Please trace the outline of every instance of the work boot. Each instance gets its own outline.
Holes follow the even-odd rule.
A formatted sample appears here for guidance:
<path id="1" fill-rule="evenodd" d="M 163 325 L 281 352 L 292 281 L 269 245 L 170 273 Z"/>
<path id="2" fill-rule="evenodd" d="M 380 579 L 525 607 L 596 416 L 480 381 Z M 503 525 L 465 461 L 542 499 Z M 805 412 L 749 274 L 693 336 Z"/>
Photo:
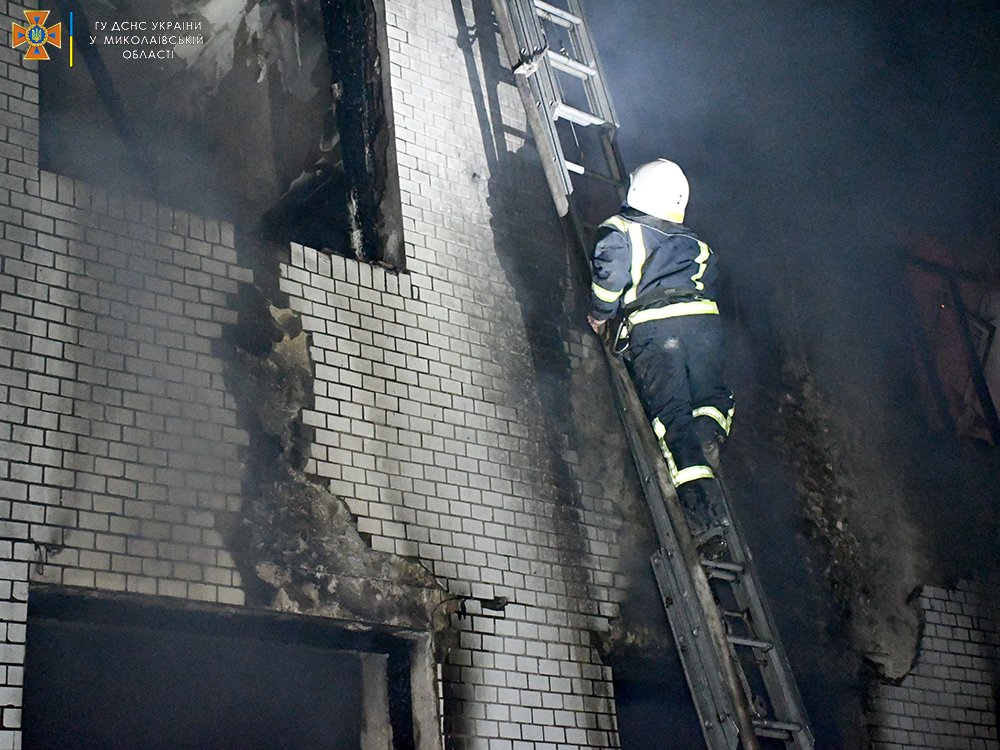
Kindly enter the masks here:
<path id="1" fill-rule="evenodd" d="M 725 525 L 721 524 L 709 528 L 693 536 L 694 542 L 700 558 L 712 561 L 718 560 L 726 553 L 728 546 L 724 535 Z"/>
<path id="2" fill-rule="evenodd" d="M 727 547 L 724 532 L 729 520 L 724 517 L 721 504 L 715 496 L 718 491 L 712 480 L 698 480 L 681 486 L 678 490 L 678 497 L 684 510 L 692 536 L 701 557 L 713 560 L 717 559 L 725 553 Z"/>

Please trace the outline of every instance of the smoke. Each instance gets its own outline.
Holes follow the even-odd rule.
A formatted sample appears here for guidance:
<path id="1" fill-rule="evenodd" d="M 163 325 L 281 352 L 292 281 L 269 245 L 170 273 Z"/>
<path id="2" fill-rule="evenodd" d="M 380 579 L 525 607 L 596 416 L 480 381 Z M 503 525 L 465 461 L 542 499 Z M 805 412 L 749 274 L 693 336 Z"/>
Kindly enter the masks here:
<path id="1" fill-rule="evenodd" d="M 908 338 L 914 324 L 895 291 L 904 281 L 898 252 L 915 238 L 933 236 L 950 249 L 959 265 L 996 275 L 1000 211 L 993 196 L 1000 192 L 1000 51 L 994 41 L 1000 28 L 1000 8 L 986 2 L 920 4 L 858 0 L 832 6 L 815 2 L 765 3 L 583 0 L 621 125 L 618 141 L 629 169 L 658 156 L 676 160 L 686 170 L 692 186 L 688 222 L 714 249 L 728 274 L 727 317 L 735 330 L 734 370 L 744 376 L 733 383 L 739 406 L 734 441 L 753 439 L 768 417 L 760 390 L 782 388 L 781 359 L 810 375 L 823 394 L 857 498 L 851 518 L 884 581 L 945 580 L 993 557 L 970 533 L 971 506 L 991 506 L 990 494 L 965 477 L 995 471 L 995 461 L 963 458 L 923 437 L 922 406 L 914 396 Z M 768 447 L 755 446 L 763 473 L 776 469 Z M 789 595 L 787 582 L 766 580 L 771 598 Z M 791 653 L 804 653 L 802 634 L 784 633 Z M 774 537 L 774 527 L 749 529 L 749 536 Z M 950 542 L 969 538 L 960 556 Z"/>
<path id="2" fill-rule="evenodd" d="M 925 4 L 858 0 L 832 8 L 816 3 L 779 4 L 714 2 L 628 3 L 588 0 L 585 6 L 621 121 L 619 143 L 629 167 L 660 155 L 675 159 L 686 169 L 693 188 L 688 220 L 712 246 L 727 269 L 732 293 L 727 301 L 751 344 L 777 338 L 777 348 L 800 358 L 827 395 L 835 418 L 852 423 L 859 446 L 875 463 L 895 450 L 894 442 L 920 426 L 912 420 L 923 406 L 910 401 L 906 339 L 913 322 L 898 307 L 894 288 L 904 281 L 897 253 L 916 237 L 933 236 L 950 249 L 960 266 L 993 271 L 1000 212 L 993 197 L 1000 187 L 1000 117 L 1000 51 L 993 42 L 1000 27 L 1000 9 L 986 2 Z"/>
<path id="3" fill-rule="evenodd" d="M 618 139 L 629 168 L 659 155 L 676 159 L 687 171 L 693 187 L 688 219 L 709 241 L 729 268 L 740 296 L 793 298 L 810 352 L 819 362 L 867 361 L 878 332 L 880 278 L 898 248 L 912 236 L 935 235 L 972 266 L 985 261 L 981 246 L 994 243 L 1000 223 L 993 196 L 1000 181 L 1000 127 L 995 104 L 1000 93 L 1000 55 L 992 41 L 1000 25 L 1000 10 L 985 3 L 923 4 L 856 2 L 831 8 L 814 3 L 778 4 L 716 2 L 630 3 L 590 0 L 585 6 L 622 124 Z"/>
<path id="4" fill-rule="evenodd" d="M 122 193 L 138 193 L 161 203 L 243 226 L 254 226 L 305 169 L 312 170 L 319 157 L 324 118 L 331 105 L 331 74 L 319 5 L 290 0 L 263 5 L 257 0 L 178 0 L 167 8 L 155 0 L 122 0 L 111 6 L 98 0 L 74 2 L 77 45 L 76 67 L 53 65 L 40 68 L 41 167 Z M 193 24 L 193 30 L 164 33 L 151 30 L 154 23 Z M 161 60 L 134 59 L 132 46 L 170 56 Z M 149 39 L 192 39 L 197 41 L 174 46 Z M 60 19 L 67 24 L 70 4 L 62 4 Z M 121 31 L 141 22 L 145 30 Z"/>

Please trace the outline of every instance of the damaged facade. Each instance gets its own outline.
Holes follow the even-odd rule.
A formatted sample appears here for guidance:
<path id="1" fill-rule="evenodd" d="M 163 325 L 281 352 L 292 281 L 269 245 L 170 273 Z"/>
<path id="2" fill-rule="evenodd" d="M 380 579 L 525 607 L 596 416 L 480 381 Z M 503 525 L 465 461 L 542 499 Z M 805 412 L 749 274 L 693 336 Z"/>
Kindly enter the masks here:
<path id="1" fill-rule="evenodd" d="M 3 322 L 0 529 L 0 606 L 3 624 L 0 750 L 22 746 L 22 690 L 33 697 L 30 621 L 106 621 L 117 611 L 150 628 L 148 612 L 227 618 L 251 635 L 321 621 L 315 640 L 359 655 L 363 746 L 434 747 L 618 747 L 620 739 L 612 666 L 640 685 L 665 663 L 678 672 L 646 561 L 654 544 L 595 341 L 585 331 L 579 274 L 562 235 L 487 2 L 185 0 L 171 13 L 202 25 L 206 43 L 181 49 L 166 64 L 118 60 L 108 47 L 81 50 L 73 72 L 24 62 L 19 51 L 3 47 L 0 318 Z M 781 447 L 790 515 L 805 522 L 806 575 L 829 586 L 848 635 L 824 633 L 820 645 L 840 648 L 812 661 L 806 645 L 790 648 L 807 700 L 823 691 L 834 657 L 848 652 L 853 676 L 874 662 L 870 680 L 844 690 L 857 698 L 842 736 L 894 746 L 935 746 L 933 737 L 969 737 L 968 747 L 996 747 L 995 618 L 981 584 L 963 583 L 952 593 L 929 587 L 941 570 L 882 554 L 877 537 L 885 519 L 857 508 L 875 487 L 901 496 L 904 486 L 857 463 L 844 416 L 825 403 L 810 376 L 794 368 L 774 377 L 774 391 L 743 397 L 744 434 Z M 732 456 L 738 511 L 764 496 L 753 466 L 774 460 L 735 435 Z M 780 612 L 785 640 L 828 627 L 802 605 Z M 162 2 L 112 3 L 121 18 L 157 16 Z M 942 707 L 941 724 L 915 724 L 916 705 Z M 91 23 L 113 14 L 107 3 L 79 3 Z M 23 19 L 22 6 L 5 3 L 5 24 Z M 24 705 L 25 732 L 42 719 Z"/>
<path id="2" fill-rule="evenodd" d="M 571 266 L 511 79 L 504 74 L 486 12 L 445 3 L 189 3 L 175 12 L 203 23 L 206 42 L 149 71 L 156 93 L 98 44 L 99 60 L 76 60 L 77 96 L 120 171 L 72 152 L 77 115 L 55 85 L 68 74 L 41 73 L 9 48 L 4 54 L 4 441 L 4 676 L 2 747 L 20 747 L 25 640 L 29 646 L 25 693 L 41 701 L 45 691 L 32 683 L 30 621 L 45 623 L 95 608 L 171 606 L 198 618 L 219 608 L 327 620 L 347 633 L 368 632 L 404 643 L 410 667 L 389 681 L 389 698 L 402 680 L 410 720 L 391 722 L 397 746 L 451 747 L 510 741 L 601 747 L 617 745 L 611 671 L 599 652 L 623 592 L 621 537 L 624 515 L 638 498 L 623 449 L 599 450 L 581 437 L 594 423 L 613 424 L 606 388 L 596 349 L 576 323 Z M 42 741 L 30 700 L 23 710 L 26 737 Z M 112 12 L 95 2 L 82 5 L 91 24 Z M 151 14 L 151 6 L 136 2 L 119 13 Z M 477 38 L 492 57 L 483 64 Z"/>

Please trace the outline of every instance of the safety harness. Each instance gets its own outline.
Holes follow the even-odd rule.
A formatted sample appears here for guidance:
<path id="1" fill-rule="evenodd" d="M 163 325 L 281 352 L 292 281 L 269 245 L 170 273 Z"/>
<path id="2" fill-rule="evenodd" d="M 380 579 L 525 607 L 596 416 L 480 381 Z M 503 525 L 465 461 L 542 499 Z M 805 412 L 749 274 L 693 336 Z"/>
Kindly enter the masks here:
<path id="1" fill-rule="evenodd" d="M 701 297 L 698 290 L 690 288 L 658 288 L 646 292 L 622 308 L 622 316 L 612 342 L 612 349 L 615 354 L 622 355 L 628 348 L 629 335 L 633 326 L 643 322 L 695 314 L 718 314 L 718 308 L 715 302 Z"/>

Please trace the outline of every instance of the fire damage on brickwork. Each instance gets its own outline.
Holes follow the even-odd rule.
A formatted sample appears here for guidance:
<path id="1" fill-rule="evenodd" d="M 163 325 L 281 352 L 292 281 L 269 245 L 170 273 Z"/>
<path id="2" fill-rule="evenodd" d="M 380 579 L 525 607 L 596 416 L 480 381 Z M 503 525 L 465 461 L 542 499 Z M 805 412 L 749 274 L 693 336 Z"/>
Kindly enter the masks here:
<path id="1" fill-rule="evenodd" d="M 802 333 L 791 331 L 795 316 L 786 314 L 777 330 L 759 336 L 757 353 L 737 352 L 735 360 L 756 360 L 752 376 L 745 373 L 736 382 L 753 382 L 740 403 L 741 419 L 727 467 L 741 504 L 760 515 L 750 542 L 755 554 L 783 578 L 780 586 L 792 599 L 779 618 L 797 613 L 798 628 L 786 642 L 800 666 L 799 685 L 814 716 L 837 727 L 845 747 L 868 743 L 865 689 L 873 682 L 899 684 L 923 656 L 919 648 L 926 626 L 916 597 L 927 580 L 953 584 L 971 576 L 987 580 L 996 575 L 996 558 L 990 551 L 999 520 L 990 480 L 998 468 L 995 452 L 983 441 L 956 440 L 956 429 L 932 428 L 934 400 L 922 381 L 920 332 L 913 330 L 918 308 L 903 282 L 901 268 L 889 266 L 882 289 L 886 300 L 887 353 L 869 355 L 901 364 L 876 387 L 863 392 L 806 363 Z M 799 531 L 793 543 L 777 543 L 761 526 L 792 521 Z M 817 690 L 808 676 L 823 674 L 824 690 Z M 858 411 L 880 415 L 878 420 L 858 420 Z"/>
<path id="2" fill-rule="evenodd" d="M 135 62 L 126 60 L 107 19 L 158 19 L 164 16 L 163 4 L 152 0 L 120 0 L 114 3 L 80 2 L 62 9 L 75 11 L 78 36 L 96 38 L 96 44 L 79 45 L 79 64 L 89 75 L 72 74 L 60 66 L 46 66 L 41 77 L 41 167 L 122 192 L 138 192 L 163 203 L 227 221 L 248 232 L 283 242 L 294 241 L 399 269 L 404 266 L 398 187 L 391 138 L 391 113 L 383 84 L 380 52 L 382 23 L 371 0 L 333 1 L 184 0 L 170 4 L 171 21 L 196 23 L 204 43 L 176 45 L 171 58 L 143 65 L 143 76 L 134 75 Z"/>
<path id="3" fill-rule="evenodd" d="M 411 560 L 372 550 L 360 535 L 344 500 L 327 491 L 320 480 L 305 473 L 312 437 L 302 420 L 302 409 L 311 405 L 313 373 L 308 337 L 294 311 L 278 308 L 249 288 L 243 296 L 242 318 L 234 333 L 236 348 L 227 372 L 251 435 L 245 482 L 246 497 L 241 514 L 226 531 L 253 602 L 284 611 L 301 612 L 419 628 L 426 627 L 445 594 L 430 572 Z"/>
<path id="4" fill-rule="evenodd" d="M 540 433 L 549 436 L 539 458 L 557 481 L 554 524 L 562 539 L 559 563 L 565 567 L 570 595 L 578 599 L 583 612 L 593 609 L 594 595 L 585 567 L 588 559 L 582 520 L 586 509 L 575 483 L 580 480 L 599 485 L 617 520 L 615 553 L 623 574 L 617 581 L 629 588 L 608 628 L 590 631 L 591 645 L 614 670 L 616 684 L 647 671 L 650 663 L 670 662 L 672 678 L 679 668 L 663 608 L 655 605 L 657 594 L 647 558 L 656 544 L 632 458 L 624 441 L 607 440 L 607 425 L 619 422 L 612 399 L 595 399 L 594 392 L 606 382 L 607 369 L 600 357 L 585 358 L 578 367 L 571 363 L 567 343 L 573 340 L 586 313 L 586 297 L 578 292 L 589 287 L 589 273 L 571 243 L 564 242 L 540 252 L 519 238 L 525 224 L 541 227 L 554 220 L 553 207 L 530 198 L 546 191 L 543 168 L 532 146 L 511 147 L 510 136 L 513 126 L 505 122 L 500 100 L 502 88 L 514 83 L 489 0 L 474 0 L 468 13 L 464 2 L 452 3 L 459 34 L 458 41 L 470 83 L 486 159 L 486 183 L 496 257 L 513 292 L 514 303 L 495 312 L 512 331 L 522 329 L 531 372 L 523 375 L 536 389 L 537 407 L 524 411 L 538 415 Z M 572 468 L 566 457 L 576 457 Z"/>
<path id="5" fill-rule="evenodd" d="M 250 603 L 290 612 L 422 629 L 442 625 L 445 592 L 428 571 L 412 560 L 372 550 L 358 530 L 344 501 L 306 473 L 311 436 L 301 413 L 312 405 L 313 368 L 308 335 L 278 288 L 278 268 L 290 240 L 403 271 L 404 263 L 388 98 L 382 79 L 380 19 L 371 0 L 304 2 L 300 0 L 177 0 L 171 10 L 178 18 L 202 21 L 206 44 L 182 50 L 156 68 L 154 79 L 129 76 L 106 46 L 80 47 L 89 76 L 69 76 L 52 65 L 41 76 L 43 168 L 233 222 L 241 262 L 254 270 L 256 284 L 243 287 L 236 302 L 240 321 L 226 336 L 227 376 L 249 435 L 243 509 L 221 521 Z M 905 455 L 935 456 L 932 464 L 903 467 L 913 476 L 907 497 L 870 467 L 859 465 L 847 418 L 833 407 L 798 352 L 784 350 L 759 395 L 741 394 L 739 425 L 730 452 L 734 486 L 756 491 L 753 474 L 773 470 L 773 454 L 749 444 L 780 445 L 805 544 L 795 557 L 829 585 L 837 612 L 833 622 L 814 624 L 831 650 L 812 664 L 821 686 L 831 673 L 861 672 L 859 653 L 881 678 L 896 680 L 907 674 L 916 657 L 922 623 L 908 596 L 924 580 L 950 580 L 968 573 L 977 553 L 959 554 L 963 539 L 957 528 L 941 524 L 915 532 L 901 519 L 886 523 L 894 503 L 926 517 L 957 493 L 941 489 L 967 464 L 978 477 L 990 459 L 938 443 L 929 451 L 914 437 Z M 669 704 L 685 702 L 673 645 L 643 552 L 653 547 L 652 537 L 632 538 L 648 525 L 642 508 L 622 507 L 621 547 L 631 589 L 609 633 L 594 633 L 594 645 L 614 667 L 619 691 L 660 689 Z M 569 268 L 532 263 L 511 254 L 512 243 L 499 243 L 497 254 L 518 298 L 534 361 L 545 381 L 540 418 L 551 427 L 588 411 L 560 356 L 567 332 L 546 324 L 565 300 L 534 298 L 540 271 L 557 276 L 555 286 L 565 293 Z M 564 445 L 554 436 L 544 461 L 561 478 L 559 533 L 579 539 L 580 508 L 564 461 Z M 616 446 L 591 472 L 613 474 L 622 498 L 637 495 L 623 446 Z M 541 166 L 496 146 L 489 187 Z M 154 17 L 163 10 L 155 0 L 121 0 L 112 4 L 121 16 Z M 484 44 L 493 33 L 486 2 L 478 2 L 475 19 L 458 19 Z M 82 28 L 106 12 L 109 4 L 95 1 L 74 4 Z M 967 480 L 965 505 L 986 507 L 992 489 Z M 488 123 L 498 103 L 493 91 L 479 91 L 479 117 Z M 996 528 L 996 516 L 982 511 L 981 538 Z M 488 72 L 499 80 L 500 62 L 493 48 Z M 791 640 L 790 651 L 821 650 Z M 581 577 L 576 594 L 587 597 L 587 581 Z M 474 72 L 470 38 L 466 64 Z M 802 682 L 809 703 L 812 687 Z M 502 220 L 493 229 L 502 238 Z"/>
<path id="6" fill-rule="evenodd" d="M 308 336 L 278 288 L 279 267 L 293 241 L 402 271 L 405 267 L 388 91 L 383 85 L 384 21 L 371 0 L 331 1 L 185 0 L 171 4 L 172 20 L 196 22 L 204 43 L 176 46 L 172 58 L 145 66 L 137 77 L 94 23 L 108 18 L 155 19 L 163 16 L 162 4 L 148 0 L 74 3 L 77 27 L 100 41 L 80 48 L 80 63 L 90 75 L 68 75 L 57 67 L 45 68 L 41 86 L 43 167 L 116 190 L 139 192 L 155 200 L 233 222 L 240 262 L 254 270 L 255 285 L 244 285 L 235 301 L 240 319 L 219 343 L 242 422 L 250 434 L 241 513 L 220 521 L 220 531 L 232 548 L 250 602 L 289 612 L 307 612 L 343 619 L 427 629 L 436 614 L 441 626 L 443 590 L 427 570 L 411 560 L 373 550 L 360 534 L 344 500 L 328 492 L 320 479 L 305 475 L 311 437 L 300 416 L 312 403 L 313 372 Z"/>
<path id="7" fill-rule="evenodd" d="M 905 252 L 897 262 L 887 263 L 881 288 L 885 299 L 883 321 L 891 335 L 870 354 L 899 364 L 866 392 L 853 392 L 851 404 L 844 404 L 845 383 L 819 382 L 800 354 L 785 347 L 782 372 L 770 397 L 777 406 L 772 423 L 776 440 L 795 475 L 796 490 L 801 506 L 802 531 L 812 543 L 807 560 L 827 581 L 846 623 L 848 640 L 880 679 L 898 681 L 910 672 L 916 660 L 924 625 L 914 599 L 921 586 L 931 580 L 951 585 L 963 578 L 989 579 L 997 574 L 997 558 L 991 552 L 1000 520 L 990 477 L 996 476 L 998 460 L 987 429 L 965 430 L 970 411 L 978 413 L 981 426 L 994 407 L 984 379 L 990 378 L 988 344 L 961 352 L 962 331 L 990 330 L 988 273 L 964 273 L 951 266 L 935 266 L 935 273 L 977 280 L 960 290 L 955 282 L 947 296 L 914 284 L 911 272 L 915 257 Z M 937 412 L 942 381 L 955 383 L 956 400 L 976 401 L 948 419 Z M 931 337 L 939 322 L 969 308 L 965 320 L 954 324 L 947 348 Z M 984 386 L 978 399 L 968 396 L 978 375 Z M 857 422 L 858 409 L 880 418 Z"/>
<path id="8" fill-rule="evenodd" d="M 777 413 L 776 432 L 779 444 L 797 474 L 797 491 L 801 502 L 803 531 L 814 543 L 816 550 L 813 557 L 828 581 L 837 604 L 849 618 L 852 639 L 860 652 L 877 665 L 884 676 L 894 680 L 906 674 L 916 658 L 920 624 L 917 613 L 909 604 L 909 596 L 918 584 L 913 572 L 904 569 L 907 561 L 882 557 L 872 534 L 859 525 L 858 494 L 850 484 L 851 474 L 845 470 L 846 462 L 832 435 L 828 408 L 813 378 L 806 372 L 786 372 L 786 384 Z"/>

